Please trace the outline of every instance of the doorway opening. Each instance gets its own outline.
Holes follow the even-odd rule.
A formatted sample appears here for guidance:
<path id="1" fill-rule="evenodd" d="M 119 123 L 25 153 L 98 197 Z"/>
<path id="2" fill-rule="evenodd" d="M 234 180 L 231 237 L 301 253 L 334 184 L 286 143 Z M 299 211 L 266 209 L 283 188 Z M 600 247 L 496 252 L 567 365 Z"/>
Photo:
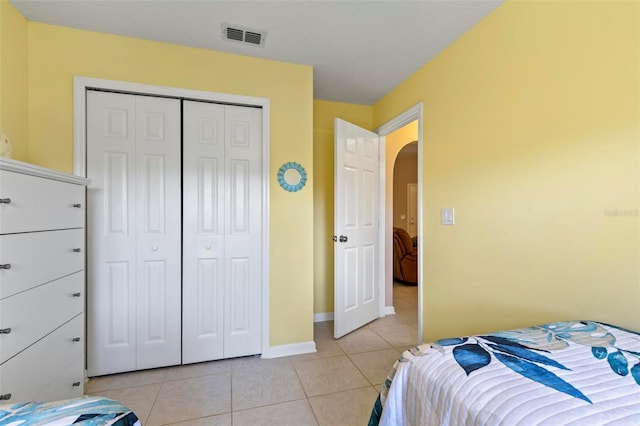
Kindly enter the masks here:
<path id="1" fill-rule="evenodd" d="M 423 217 L 422 182 L 423 157 L 422 124 L 423 105 L 419 103 L 376 129 L 377 133 L 384 138 L 384 151 L 380 161 L 384 164 L 385 172 L 384 183 L 381 192 L 382 207 L 381 222 L 385 225 L 381 237 L 384 242 L 384 275 L 382 279 L 383 304 L 381 312 L 387 315 L 395 313 L 394 302 L 393 241 L 394 214 L 393 209 L 393 171 L 396 159 L 402 148 L 412 142 L 416 143 L 413 149 L 417 149 L 417 175 L 416 184 L 417 225 L 415 243 L 417 251 L 417 284 L 415 289 L 417 294 L 417 335 L 418 344 L 423 343 L 423 276 L 422 253 L 424 253 L 424 238 L 422 218 Z"/>
<path id="2" fill-rule="evenodd" d="M 393 305 L 397 318 L 409 324 L 417 324 L 418 320 L 417 308 L 418 304 L 417 285 L 418 285 L 417 274 L 420 258 L 417 246 L 418 237 L 417 194 L 418 145 L 417 140 L 402 142 L 417 132 L 417 123 L 414 122 L 395 132 L 400 134 L 395 138 L 387 137 L 387 140 L 396 139 L 400 144 L 406 143 L 399 151 L 394 162 L 392 178 L 393 182 L 392 197 L 393 212 L 392 216 L 393 228 Z"/>

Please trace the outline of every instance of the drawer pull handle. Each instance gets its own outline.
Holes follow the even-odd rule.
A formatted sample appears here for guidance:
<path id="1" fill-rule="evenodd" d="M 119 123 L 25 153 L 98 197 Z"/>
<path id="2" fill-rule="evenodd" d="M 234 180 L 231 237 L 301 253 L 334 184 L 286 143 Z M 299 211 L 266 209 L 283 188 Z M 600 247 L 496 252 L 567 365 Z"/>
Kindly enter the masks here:
<path id="1" fill-rule="evenodd" d="M 76 337 L 71 340 L 74 342 L 80 342 L 81 338 L 80 337 Z"/>
<path id="2" fill-rule="evenodd" d="M 79 203 L 74 203 L 73 206 L 75 208 L 80 208 L 83 206 Z"/>
<path id="3" fill-rule="evenodd" d="M 0 264 L 0 269 L 4 269 L 8 270 L 11 269 L 11 264 Z"/>
<path id="4" fill-rule="evenodd" d="M 0 395 L 0 400 L 10 400 L 12 395 L 11 393 L 6 393 L 8 394 L 4 394 Z"/>
<path id="5" fill-rule="evenodd" d="M 12 330 L 11 328 L 3 328 L 5 329 L 0 329 L 0 334 L 10 334 Z"/>
<path id="6" fill-rule="evenodd" d="M 9 198 L 3 198 L 1 199 L 0 200 L 0 204 L 9 204 L 11 203 L 11 199 Z"/>
<path id="7" fill-rule="evenodd" d="M 77 252 L 77 253 L 81 252 L 81 248 L 75 248 L 74 247 L 73 252 Z"/>
<path id="8" fill-rule="evenodd" d="M 73 292 L 72 297 L 81 297 L 81 293 L 79 292 L 75 292 L 77 293 L 74 293 Z"/>
<path id="9" fill-rule="evenodd" d="M 78 382 L 73 382 L 72 386 L 75 387 L 79 387 L 81 383 L 82 382 L 76 381 Z"/>

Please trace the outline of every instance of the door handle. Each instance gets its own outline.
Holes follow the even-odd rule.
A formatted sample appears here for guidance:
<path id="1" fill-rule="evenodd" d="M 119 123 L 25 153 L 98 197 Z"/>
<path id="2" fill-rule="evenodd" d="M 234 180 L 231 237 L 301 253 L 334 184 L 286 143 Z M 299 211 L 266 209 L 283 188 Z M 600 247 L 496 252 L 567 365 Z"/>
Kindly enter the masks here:
<path id="1" fill-rule="evenodd" d="M 341 242 L 346 242 L 348 241 L 348 237 L 343 235 L 340 235 L 339 240 Z"/>

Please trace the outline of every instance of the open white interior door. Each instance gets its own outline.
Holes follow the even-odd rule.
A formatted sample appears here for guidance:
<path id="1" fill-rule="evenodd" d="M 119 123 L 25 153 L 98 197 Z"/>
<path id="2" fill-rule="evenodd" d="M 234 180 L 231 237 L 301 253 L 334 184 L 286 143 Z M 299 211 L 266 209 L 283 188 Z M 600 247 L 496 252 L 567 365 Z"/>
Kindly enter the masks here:
<path id="1" fill-rule="evenodd" d="M 335 162 L 335 186 L 334 197 L 335 201 L 334 266 L 334 337 L 338 338 L 358 328 L 379 317 L 379 264 L 381 257 L 379 242 L 379 135 L 337 118 L 334 125 Z"/>

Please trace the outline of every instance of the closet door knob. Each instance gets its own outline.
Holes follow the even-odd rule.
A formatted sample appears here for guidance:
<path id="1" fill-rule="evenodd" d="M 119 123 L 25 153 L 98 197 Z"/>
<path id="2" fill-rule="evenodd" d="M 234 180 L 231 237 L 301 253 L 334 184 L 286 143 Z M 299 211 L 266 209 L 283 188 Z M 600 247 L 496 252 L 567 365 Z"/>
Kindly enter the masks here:
<path id="1" fill-rule="evenodd" d="M 0 329 L 0 334 L 10 334 L 12 330 L 11 328 L 3 328 L 5 329 Z"/>
<path id="2" fill-rule="evenodd" d="M 79 292 L 75 292 L 77 293 L 74 293 L 73 292 L 72 297 L 81 297 L 81 293 Z"/>
<path id="3" fill-rule="evenodd" d="M 73 252 L 77 252 L 77 253 L 81 252 L 81 248 L 73 248 Z"/>
<path id="4" fill-rule="evenodd" d="M 74 203 L 73 206 L 75 208 L 80 208 L 83 206 L 79 203 Z"/>
<path id="5" fill-rule="evenodd" d="M 8 270 L 11 269 L 11 264 L 0 264 L 0 269 L 4 269 Z"/>
<path id="6" fill-rule="evenodd" d="M 0 204 L 9 204 L 11 203 L 11 199 L 9 198 L 3 198 L 1 199 L 0 200 Z"/>
<path id="7" fill-rule="evenodd" d="M 81 383 L 82 382 L 77 381 L 79 382 L 73 382 L 72 386 L 75 387 L 79 387 Z"/>
<path id="8" fill-rule="evenodd" d="M 81 338 L 80 337 L 76 337 L 72 339 L 72 342 L 80 342 Z"/>
<path id="9" fill-rule="evenodd" d="M 0 400 L 10 400 L 12 395 L 11 393 L 6 393 L 8 394 L 4 394 L 0 395 Z"/>

